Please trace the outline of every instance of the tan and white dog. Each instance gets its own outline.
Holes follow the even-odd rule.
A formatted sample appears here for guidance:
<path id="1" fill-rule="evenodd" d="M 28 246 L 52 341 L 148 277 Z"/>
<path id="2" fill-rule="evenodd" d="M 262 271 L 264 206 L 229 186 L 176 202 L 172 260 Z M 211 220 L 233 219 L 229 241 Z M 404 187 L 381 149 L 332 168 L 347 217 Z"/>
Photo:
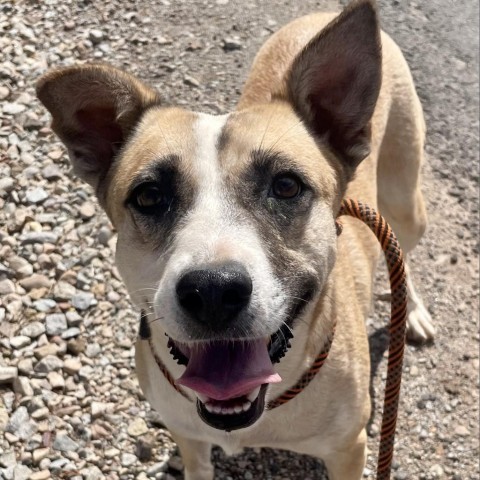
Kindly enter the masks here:
<path id="1" fill-rule="evenodd" d="M 38 96 L 53 116 L 53 128 L 67 147 L 75 172 L 92 186 L 118 233 L 116 262 L 134 303 L 146 311 L 152 343 L 140 342 L 136 354 L 137 372 L 144 395 L 163 418 L 181 450 L 187 479 L 204 480 L 214 477 L 210 457 L 211 444 L 220 445 L 229 454 L 248 446 L 288 449 L 324 459 L 331 480 L 361 479 L 366 453 L 366 424 L 370 414 L 368 345 L 364 322 L 371 306 L 373 276 L 380 250 L 374 237 L 362 223 L 345 217 L 342 236 L 336 238 L 335 217 L 346 194 L 379 209 L 391 224 L 406 253 L 414 247 L 425 230 L 426 216 L 419 184 L 425 129 L 422 111 L 407 64 L 395 43 L 379 29 L 374 1 L 362 0 L 352 3 L 340 14 L 315 14 L 294 21 L 269 38 L 257 56 L 237 109 L 228 115 L 214 116 L 163 105 L 157 92 L 129 74 L 108 66 L 82 65 L 51 71 L 38 82 Z M 336 332 L 326 364 L 308 387 L 291 402 L 267 412 L 265 403 L 296 383 L 326 342 L 336 322 Z M 431 322 L 409 279 L 409 332 L 415 339 L 430 339 L 434 333 Z M 188 401 L 170 386 L 153 357 L 158 356 L 191 397 Z M 287 346 L 281 335 L 292 330 L 291 348 L 278 363 Z"/>

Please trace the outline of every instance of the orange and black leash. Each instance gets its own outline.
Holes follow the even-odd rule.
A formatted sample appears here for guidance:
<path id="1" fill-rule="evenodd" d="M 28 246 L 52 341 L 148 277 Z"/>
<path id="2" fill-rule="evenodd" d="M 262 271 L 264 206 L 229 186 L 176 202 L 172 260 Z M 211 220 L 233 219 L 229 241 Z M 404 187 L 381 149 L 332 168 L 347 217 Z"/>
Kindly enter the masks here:
<path id="1" fill-rule="evenodd" d="M 345 199 L 342 203 L 338 216 L 348 215 L 363 221 L 372 231 L 379 241 L 385 256 L 389 273 L 391 292 L 391 320 L 389 330 L 390 335 L 386 387 L 385 391 L 379 452 L 376 480 L 389 480 L 393 455 L 396 424 L 399 400 L 405 341 L 407 310 L 407 301 L 406 278 L 403 255 L 397 239 L 391 228 L 382 216 L 369 206 L 350 199 Z M 270 402 L 267 407 L 270 410 L 278 407 L 293 399 L 306 388 L 320 370 L 327 358 L 334 338 L 334 328 L 326 343 L 312 364 L 295 385 Z M 149 341 L 150 349 L 159 368 L 173 388 L 183 396 L 191 401 L 187 394 L 180 386 L 176 385 L 175 380 L 153 348 L 146 314 L 142 311 L 139 340 Z M 337 220 L 337 233 L 341 233 L 341 225 Z"/>
<path id="2" fill-rule="evenodd" d="M 371 229 L 379 241 L 386 258 L 391 290 L 391 319 L 389 327 L 389 347 L 386 386 L 385 390 L 379 451 L 377 466 L 377 480 L 389 480 L 393 456 L 396 425 L 399 401 L 405 343 L 407 312 L 407 296 L 406 277 L 403 254 L 396 236 L 384 218 L 372 208 L 355 200 L 344 199 L 338 216 L 347 215 L 360 219 Z"/>

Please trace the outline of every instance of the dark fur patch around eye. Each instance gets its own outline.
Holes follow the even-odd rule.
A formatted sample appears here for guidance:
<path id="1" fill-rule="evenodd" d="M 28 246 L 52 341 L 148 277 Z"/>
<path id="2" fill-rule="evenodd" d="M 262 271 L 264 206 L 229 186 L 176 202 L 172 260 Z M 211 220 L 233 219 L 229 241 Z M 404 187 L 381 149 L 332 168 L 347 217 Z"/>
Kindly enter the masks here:
<path id="1" fill-rule="evenodd" d="M 180 157 L 176 155 L 168 155 L 151 164 L 135 178 L 130 187 L 125 204 L 132 214 L 136 226 L 141 230 L 144 238 L 152 235 L 158 238 L 159 230 L 163 237 L 171 234 L 176 224 L 186 213 L 193 203 L 194 187 L 187 177 L 182 173 Z M 161 195 L 161 200 L 157 205 L 147 208 L 139 208 L 137 197 L 145 186 L 154 186 Z"/>
<path id="2" fill-rule="evenodd" d="M 290 159 L 282 154 L 261 150 L 254 150 L 251 154 L 252 161 L 245 169 L 235 188 L 239 202 L 250 214 L 259 220 L 259 228 L 267 228 L 270 234 L 274 233 L 282 237 L 288 242 L 289 237 L 295 236 L 295 231 L 299 232 L 311 207 L 315 192 L 309 183 L 307 175 Z M 283 175 L 295 177 L 301 186 L 299 194 L 291 198 L 279 198 L 272 189 L 275 180 Z"/>

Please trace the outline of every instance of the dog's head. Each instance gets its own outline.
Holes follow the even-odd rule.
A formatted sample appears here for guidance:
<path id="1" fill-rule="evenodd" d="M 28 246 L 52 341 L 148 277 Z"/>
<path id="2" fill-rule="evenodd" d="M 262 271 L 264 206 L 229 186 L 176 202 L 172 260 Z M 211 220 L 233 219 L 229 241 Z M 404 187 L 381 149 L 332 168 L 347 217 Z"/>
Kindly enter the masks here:
<path id="1" fill-rule="evenodd" d="M 370 2 L 361 2 L 344 13 L 311 42 L 295 60 L 285 80 L 285 91 L 276 93 L 270 103 L 255 106 L 223 116 L 214 116 L 163 106 L 157 93 L 130 75 L 108 66 L 88 65 L 56 70 L 44 76 L 38 84 L 38 96 L 53 115 L 53 128 L 67 146 L 75 172 L 91 184 L 119 234 L 115 259 L 135 305 L 146 310 L 154 330 L 169 335 L 172 349 L 188 367 L 178 382 L 197 392 L 201 418 L 214 427 L 228 429 L 245 427 L 256 421 L 263 411 L 266 386 L 280 380 L 272 365 L 284 352 L 283 336 L 321 295 L 335 260 L 335 216 L 345 190 L 357 164 L 369 153 L 369 126 L 381 83 L 379 33 L 374 10 Z"/>

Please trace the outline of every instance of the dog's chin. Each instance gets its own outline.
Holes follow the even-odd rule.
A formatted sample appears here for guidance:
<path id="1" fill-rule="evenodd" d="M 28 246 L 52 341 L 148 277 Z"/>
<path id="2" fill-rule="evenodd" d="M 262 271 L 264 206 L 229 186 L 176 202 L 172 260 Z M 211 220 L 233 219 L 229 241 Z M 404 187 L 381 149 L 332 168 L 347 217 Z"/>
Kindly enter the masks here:
<path id="1" fill-rule="evenodd" d="M 234 430 L 246 428 L 254 424 L 261 416 L 264 411 L 265 405 L 265 397 L 268 385 L 264 384 L 254 389 L 248 394 L 225 401 L 219 401 L 206 397 L 197 397 L 197 411 L 201 419 L 211 427 L 229 432 Z"/>

